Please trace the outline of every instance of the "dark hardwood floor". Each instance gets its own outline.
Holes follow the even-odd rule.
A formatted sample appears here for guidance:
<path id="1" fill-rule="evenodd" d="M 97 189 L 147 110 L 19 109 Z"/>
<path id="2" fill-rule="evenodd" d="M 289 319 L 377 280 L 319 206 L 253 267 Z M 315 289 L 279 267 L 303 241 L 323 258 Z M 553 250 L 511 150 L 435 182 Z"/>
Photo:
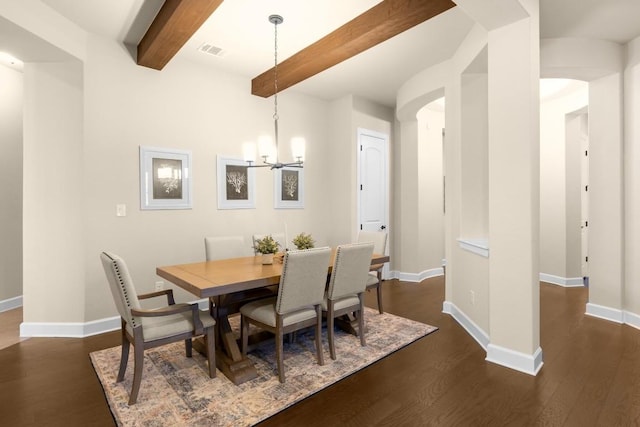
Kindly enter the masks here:
<path id="1" fill-rule="evenodd" d="M 391 281 L 384 283 L 386 311 L 437 326 L 440 330 L 326 389 L 263 422 L 262 426 L 499 426 L 503 425 L 596 426 L 640 425 L 640 331 L 628 326 L 584 316 L 587 291 L 583 288 L 564 288 L 541 284 L 541 344 L 544 355 L 544 366 L 538 376 L 534 377 L 486 362 L 484 351 L 451 317 L 441 313 L 444 296 L 444 280 L 436 277 L 420 284 Z M 0 350 L 0 426 L 113 426 L 114 422 L 88 356 L 91 351 L 118 345 L 118 332 L 82 339 L 33 338 Z M 375 292 L 367 294 L 367 305 L 375 305 Z"/>

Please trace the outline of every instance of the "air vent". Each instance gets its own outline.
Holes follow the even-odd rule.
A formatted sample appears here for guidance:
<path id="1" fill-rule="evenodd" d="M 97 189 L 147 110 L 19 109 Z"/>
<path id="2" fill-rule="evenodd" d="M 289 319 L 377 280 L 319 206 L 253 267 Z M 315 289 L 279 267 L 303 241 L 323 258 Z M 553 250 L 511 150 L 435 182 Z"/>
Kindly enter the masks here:
<path id="1" fill-rule="evenodd" d="M 203 43 L 198 49 L 198 51 L 211 55 L 218 57 L 223 57 L 226 55 L 226 51 L 221 48 L 214 45 L 210 43 Z"/>

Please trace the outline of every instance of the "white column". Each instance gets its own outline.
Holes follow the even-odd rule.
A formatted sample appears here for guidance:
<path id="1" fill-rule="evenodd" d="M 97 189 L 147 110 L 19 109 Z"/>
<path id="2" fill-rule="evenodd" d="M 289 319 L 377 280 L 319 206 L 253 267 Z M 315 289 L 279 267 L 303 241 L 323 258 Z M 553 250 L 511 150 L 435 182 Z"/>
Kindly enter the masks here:
<path id="1" fill-rule="evenodd" d="M 640 143 L 640 120 L 637 119 L 640 113 L 640 37 L 630 43 L 627 48 L 628 63 L 625 72 L 624 90 L 625 132 L 624 154 L 625 220 L 625 281 L 624 300 L 627 322 L 640 328 L 640 264 L 637 260 L 640 254 L 640 152 L 638 148 Z"/>
<path id="2" fill-rule="evenodd" d="M 622 73 L 614 73 L 606 77 L 591 81 L 589 85 L 589 135 L 590 141 L 589 174 L 590 178 L 589 193 L 589 300 L 586 313 L 618 322 L 623 322 L 622 306 L 623 290 L 623 253 L 624 239 L 623 208 L 623 148 L 622 119 Z"/>
<path id="3" fill-rule="evenodd" d="M 405 120 L 400 123 L 400 166 L 396 173 L 399 178 L 399 193 L 396 200 L 399 206 L 397 213 L 400 220 L 400 228 L 395 234 L 399 258 L 395 266 L 402 276 L 418 273 L 421 268 L 419 260 L 419 238 L 418 233 L 420 212 L 419 211 L 418 146 L 418 120 L 414 118 L 410 120 Z"/>
<path id="4" fill-rule="evenodd" d="M 21 327 L 21 334 L 28 336 L 39 335 L 67 335 L 54 324 L 85 322 L 85 289 L 84 210 L 83 117 L 82 66 L 79 61 L 78 62 L 25 64 L 24 135 L 23 238 L 24 322 Z M 42 323 L 48 323 L 46 330 L 42 329 Z"/>
<path id="5" fill-rule="evenodd" d="M 538 1 L 530 1 L 527 6 L 528 17 L 489 31 L 488 67 L 489 75 L 489 238 L 490 254 L 489 261 L 490 287 L 489 296 L 490 316 L 489 329 L 490 343 L 487 350 L 487 360 L 535 375 L 542 365 L 539 330 L 539 69 Z"/>

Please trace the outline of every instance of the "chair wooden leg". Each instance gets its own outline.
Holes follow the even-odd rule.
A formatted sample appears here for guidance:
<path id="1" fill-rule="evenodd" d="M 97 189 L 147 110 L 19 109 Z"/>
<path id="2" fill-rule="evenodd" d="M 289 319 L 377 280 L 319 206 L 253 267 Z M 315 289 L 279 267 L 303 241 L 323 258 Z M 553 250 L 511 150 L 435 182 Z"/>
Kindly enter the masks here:
<path id="1" fill-rule="evenodd" d="M 377 295 L 378 309 L 380 314 L 383 314 L 382 295 L 382 281 L 383 280 L 379 279 L 378 285 L 376 289 L 377 291 Z"/>
<path id="2" fill-rule="evenodd" d="M 360 301 L 360 306 L 358 316 L 358 325 L 360 338 L 361 346 L 366 346 L 365 336 L 364 313 L 364 297 L 362 293 L 361 292 L 358 296 Z"/>
<path id="3" fill-rule="evenodd" d="M 206 331 L 205 339 L 207 347 L 207 356 L 209 368 L 209 374 L 210 378 L 216 378 L 216 365 L 215 342 L 215 326 L 209 326 Z"/>
<path id="4" fill-rule="evenodd" d="M 144 359 L 144 347 L 142 343 L 139 345 L 134 345 L 134 374 L 132 387 L 129 401 L 128 405 L 132 405 L 136 403 L 138 394 L 140 387 L 142 376 L 143 367 Z"/>
<path id="5" fill-rule="evenodd" d="M 317 316 L 315 336 L 317 354 L 318 364 L 320 365 L 324 365 L 323 353 L 322 346 L 322 311 L 320 305 L 316 305 L 316 318 Z"/>
<path id="6" fill-rule="evenodd" d="M 245 357 L 247 353 L 248 342 L 249 328 L 249 322 L 244 315 L 241 315 L 241 348 L 242 356 Z"/>
<path id="7" fill-rule="evenodd" d="M 283 361 L 283 345 L 284 337 L 283 330 L 282 315 L 276 314 L 277 317 L 276 322 L 276 352 L 277 366 L 280 384 L 285 382 L 284 364 Z"/>
<path id="8" fill-rule="evenodd" d="M 123 381 L 127 366 L 128 362 L 130 343 L 126 336 L 125 327 L 123 322 L 122 331 L 121 357 L 119 370 L 117 378 L 117 382 Z"/>
<path id="9" fill-rule="evenodd" d="M 185 342 L 185 354 L 187 358 L 193 357 L 192 356 L 192 340 L 190 339 L 186 339 Z"/>
<path id="10" fill-rule="evenodd" d="M 328 302 L 327 321 L 327 329 L 329 346 L 330 352 L 330 356 L 332 360 L 336 360 L 335 344 L 334 339 L 334 311 L 333 302 L 329 300 Z"/>

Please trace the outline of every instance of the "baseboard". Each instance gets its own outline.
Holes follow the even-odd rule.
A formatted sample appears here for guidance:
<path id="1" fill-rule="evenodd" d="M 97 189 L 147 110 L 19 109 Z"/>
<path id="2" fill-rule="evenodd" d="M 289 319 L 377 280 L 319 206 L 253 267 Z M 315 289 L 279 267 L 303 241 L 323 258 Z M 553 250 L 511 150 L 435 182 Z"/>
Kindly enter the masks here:
<path id="1" fill-rule="evenodd" d="M 623 317 L 624 323 L 629 325 L 630 326 L 640 329 L 640 315 L 626 311 L 623 312 Z"/>
<path id="2" fill-rule="evenodd" d="M 408 282 L 414 282 L 418 283 L 430 278 L 444 275 L 444 269 L 441 267 L 423 271 L 419 273 L 409 273 L 394 271 L 390 271 L 390 276 L 395 279 Z"/>
<path id="3" fill-rule="evenodd" d="M 109 318 L 101 319 L 84 323 L 80 322 L 23 322 L 20 326 L 20 337 L 61 337 L 82 338 L 107 332 L 120 329 L 121 325 L 120 315 Z"/>
<path id="4" fill-rule="evenodd" d="M 539 346 L 533 354 L 528 354 L 519 352 L 506 348 L 492 344 L 489 344 L 487 350 L 487 356 L 485 360 L 518 371 L 531 375 L 536 376 L 542 367 L 543 365 L 542 354 L 542 350 Z"/>
<path id="5" fill-rule="evenodd" d="M 543 365 L 542 358 L 542 351 L 539 347 L 534 354 L 530 355 L 513 351 L 490 343 L 489 335 L 484 331 L 453 303 L 446 300 L 443 304 L 443 312 L 452 316 L 480 345 L 487 353 L 486 361 L 494 363 L 535 376 L 539 371 Z"/>
<path id="6" fill-rule="evenodd" d="M 0 312 L 2 312 L 14 309 L 22 306 L 23 304 L 23 296 L 17 296 L 19 297 L 10 298 L 6 300 L 0 301 Z"/>
<path id="7" fill-rule="evenodd" d="M 544 273 L 539 273 L 539 280 L 543 282 L 552 284 L 564 287 L 584 287 L 584 280 L 582 277 L 568 278 L 553 275 Z"/>
<path id="8" fill-rule="evenodd" d="M 595 304 L 591 303 L 586 303 L 586 310 L 585 314 L 591 316 L 618 323 L 624 323 L 624 312 L 621 310 Z"/>
<path id="9" fill-rule="evenodd" d="M 443 306 L 443 312 L 450 315 L 479 343 L 482 348 L 486 351 L 490 341 L 489 339 L 489 335 L 454 304 L 448 301 L 444 301 Z"/>

